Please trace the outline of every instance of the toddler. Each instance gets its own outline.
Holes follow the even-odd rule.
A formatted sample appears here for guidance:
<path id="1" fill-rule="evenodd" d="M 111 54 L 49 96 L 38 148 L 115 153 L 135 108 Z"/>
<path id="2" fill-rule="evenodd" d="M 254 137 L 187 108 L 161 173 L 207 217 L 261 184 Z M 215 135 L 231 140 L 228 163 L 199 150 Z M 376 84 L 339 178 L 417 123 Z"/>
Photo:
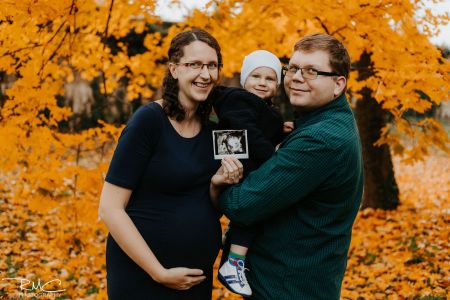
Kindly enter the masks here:
<path id="1" fill-rule="evenodd" d="M 247 129 L 249 159 L 242 160 L 244 168 L 244 177 L 254 170 L 271 157 L 283 137 L 283 120 L 281 115 L 272 103 L 272 98 L 276 95 L 277 89 L 281 81 L 281 64 L 278 58 L 270 52 L 263 50 L 256 50 L 245 57 L 241 69 L 240 84 L 245 89 L 224 87 L 217 87 L 212 95 L 213 106 L 219 120 L 219 129 Z M 252 292 L 245 275 L 245 258 L 249 247 L 255 234 L 254 227 L 247 227 L 231 222 L 227 234 L 222 256 L 222 262 L 218 276 L 219 281 L 230 290 L 245 297 L 251 296 Z M 285 128 L 292 127 L 291 122 L 286 122 Z"/>

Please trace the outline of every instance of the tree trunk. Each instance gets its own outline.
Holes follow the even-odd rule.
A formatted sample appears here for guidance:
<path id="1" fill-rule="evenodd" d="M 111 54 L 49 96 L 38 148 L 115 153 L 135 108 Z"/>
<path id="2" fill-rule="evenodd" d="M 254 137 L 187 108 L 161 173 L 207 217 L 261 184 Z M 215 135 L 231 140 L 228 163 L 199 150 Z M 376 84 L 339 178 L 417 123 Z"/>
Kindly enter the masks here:
<path id="1" fill-rule="evenodd" d="M 395 179 L 391 154 L 389 146 L 385 144 L 379 147 L 373 145 L 379 139 L 381 129 L 385 126 L 387 117 L 386 113 L 372 96 L 373 91 L 368 88 L 363 88 L 359 93 L 363 98 L 356 103 L 356 116 L 361 138 L 363 152 L 365 183 L 362 204 L 362 208 L 368 207 L 386 209 L 395 209 L 399 204 L 399 192 L 397 183 Z M 364 53 L 357 64 L 359 71 L 358 80 L 362 80 L 371 75 L 371 65 L 370 54 Z"/>

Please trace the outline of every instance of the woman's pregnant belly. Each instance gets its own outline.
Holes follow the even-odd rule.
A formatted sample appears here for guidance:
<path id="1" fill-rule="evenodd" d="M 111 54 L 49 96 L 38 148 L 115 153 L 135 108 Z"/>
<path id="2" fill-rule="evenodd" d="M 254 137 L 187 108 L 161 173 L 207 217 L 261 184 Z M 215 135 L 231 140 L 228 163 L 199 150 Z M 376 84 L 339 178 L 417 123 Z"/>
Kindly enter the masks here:
<path id="1" fill-rule="evenodd" d="M 204 197 L 189 197 L 185 198 L 179 196 L 174 199 L 158 199 L 165 204 L 156 206 L 150 205 L 144 207 L 127 210 L 131 218 L 139 231 L 162 265 L 167 268 L 178 267 L 198 268 L 207 272 L 212 266 L 218 253 L 220 247 L 221 231 L 218 213 Z"/>

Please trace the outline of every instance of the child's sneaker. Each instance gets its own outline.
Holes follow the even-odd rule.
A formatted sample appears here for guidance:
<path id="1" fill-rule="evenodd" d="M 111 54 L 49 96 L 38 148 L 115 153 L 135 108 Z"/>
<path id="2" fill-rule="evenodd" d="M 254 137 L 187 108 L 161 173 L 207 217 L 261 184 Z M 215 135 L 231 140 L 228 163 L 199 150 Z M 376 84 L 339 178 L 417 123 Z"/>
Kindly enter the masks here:
<path id="1" fill-rule="evenodd" d="M 233 292 L 245 297 L 248 297 L 252 295 L 252 291 L 247 281 L 245 274 L 245 265 L 244 260 L 239 259 L 235 259 L 229 258 L 222 266 L 219 270 L 218 274 L 218 278 L 221 283 L 228 289 Z"/>

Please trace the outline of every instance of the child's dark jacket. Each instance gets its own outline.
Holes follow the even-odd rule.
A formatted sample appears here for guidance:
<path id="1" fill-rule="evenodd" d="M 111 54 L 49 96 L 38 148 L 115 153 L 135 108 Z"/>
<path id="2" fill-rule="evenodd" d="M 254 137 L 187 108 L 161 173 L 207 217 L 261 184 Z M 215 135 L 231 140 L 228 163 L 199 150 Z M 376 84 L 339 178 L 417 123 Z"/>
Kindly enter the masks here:
<path id="1" fill-rule="evenodd" d="M 278 110 L 274 107 L 270 100 L 263 100 L 257 96 L 243 89 L 219 86 L 215 88 L 211 96 L 213 107 L 219 119 L 218 129 L 246 129 L 248 137 L 249 160 L 241 160 L 244 166 L 244 176 L 257 168 L 264 162 L 270 158 L 275 151 L 275 146 L 280 143 L 283 137 L 283 122 L 282 117 Z"/>

